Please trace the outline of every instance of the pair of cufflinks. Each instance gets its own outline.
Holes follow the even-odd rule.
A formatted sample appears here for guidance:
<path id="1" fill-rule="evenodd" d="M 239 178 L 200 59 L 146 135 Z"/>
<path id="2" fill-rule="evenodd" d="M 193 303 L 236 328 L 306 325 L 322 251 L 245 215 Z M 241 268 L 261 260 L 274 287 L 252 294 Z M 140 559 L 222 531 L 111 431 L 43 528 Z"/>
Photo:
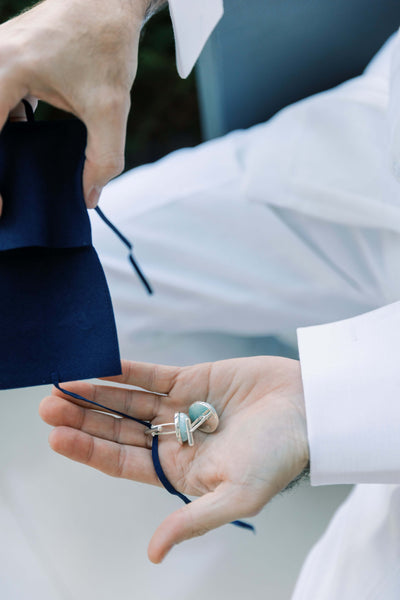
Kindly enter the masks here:
<path id="1" fill-rule="evenodd" d="M 219 418 L 215 409 L 210 403 L 199 401 L 192 404 L 189 408 L 189 414 L 181 412 L 176 412 L 174 416 L 174 422 L 155 425 L 150 426 L 146 433 L 153 436 L 160 435 L 175 435 L 180 444 L 187 442 L 189 446 L 194 446 L 193 432 L 198 429 L 205 433 L 212 433 L 217 429 L 219 422 Z"/>

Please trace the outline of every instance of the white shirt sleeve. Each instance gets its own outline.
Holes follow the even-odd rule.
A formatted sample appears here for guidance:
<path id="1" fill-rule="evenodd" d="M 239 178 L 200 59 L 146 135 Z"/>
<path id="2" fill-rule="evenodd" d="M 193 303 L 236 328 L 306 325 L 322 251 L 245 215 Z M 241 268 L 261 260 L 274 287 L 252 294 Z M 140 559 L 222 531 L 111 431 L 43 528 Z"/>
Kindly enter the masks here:
<path id="1" fill-rule="evenodd" d="M 310 450 L 311 480 L 313 485 L 350 483 L 400 483 L 400 301 L 369 313 L 339 322 L 299 329 L 298 334 L 300 357 L 305 396 Z"/>
<path id="2" fill-rule="evenodd" d="M 179 75 L 184 78 L 189 75 L 211 33 L 223 15 L 223 0 L 169 0 L 169 7 L 175 38 L 177 67 Z"/>

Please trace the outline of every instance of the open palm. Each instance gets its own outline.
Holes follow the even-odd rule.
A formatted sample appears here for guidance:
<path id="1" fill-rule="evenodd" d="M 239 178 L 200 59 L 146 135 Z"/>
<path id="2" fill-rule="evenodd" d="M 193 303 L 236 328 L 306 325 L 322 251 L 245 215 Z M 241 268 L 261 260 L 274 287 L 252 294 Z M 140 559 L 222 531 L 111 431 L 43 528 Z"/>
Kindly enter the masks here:
<path id="1" fill-rule="evenodd" d="M 123 375 L 109 380 L 122 384 L 128 384 L 142 389 L 80 383 L 67 384 L 68 390 L 120 412 L 155 424 L 173 421 L 174 413 L 180 411 L 187 413 L 192 402 L 206 401 L 214 406 L 219 416 L 219 428 L 211 434 L 194 431 L 194 446 L 180 445 L 174 435 L 161 437 L 159 443 L 160 459 L 166 476 L 178 491 L 199 498 L 170 515 L 159 527 L 150 542 L 149 557 L 154 562 L 160 562 L 173 545 L 236 519 L 255 515 L 278 492 L 297 476 L 308 463 L 308 454 L 304 405 L 299 363 L 288 359 L 273 357 L 255 357 L 200 364 L 184 368 L 123 361 Z M 69 398 L 56 389 L 54 395 L 43 400 L 40 407 L 40 414 L 45 421 L 57 428 L 50 434 L 50 444 L 55 451 L 113 476 L 160 485 L 153 466 L 151 452 L 152 436 L 145 434 L 146 427 L 127 418 L 120 418 L 93 410 L 88 404 Z"/>

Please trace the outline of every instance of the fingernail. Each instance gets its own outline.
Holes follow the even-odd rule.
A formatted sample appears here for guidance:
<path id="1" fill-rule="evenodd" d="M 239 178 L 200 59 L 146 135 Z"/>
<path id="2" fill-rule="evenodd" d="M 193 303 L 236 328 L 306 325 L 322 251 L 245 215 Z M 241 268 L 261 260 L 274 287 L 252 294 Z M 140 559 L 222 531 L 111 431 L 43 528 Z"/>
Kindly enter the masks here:
<path id="1" fill-rule="evenodd" d="M 87 203 L 87 207 L 90 208 L 95 208 L 97 205 L 99 201 L 102 192 L 102 188 L 98 186 L 94 186 L 89 193 Z"/>

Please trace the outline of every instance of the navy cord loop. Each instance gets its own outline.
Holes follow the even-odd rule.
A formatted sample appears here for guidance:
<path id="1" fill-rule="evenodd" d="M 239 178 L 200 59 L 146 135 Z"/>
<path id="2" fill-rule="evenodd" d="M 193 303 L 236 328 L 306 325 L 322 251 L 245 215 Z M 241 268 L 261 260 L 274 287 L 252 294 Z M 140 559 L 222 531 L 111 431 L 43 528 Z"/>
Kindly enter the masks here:
<path id="1" fill-rule="evenodd" d="M 165 474 L 160 461 L 159 452 L 159 443 L 158 436 L 154 436 L 152 444 L 152 459 L 154 468 L 161 483 L 170 494 L 178 496 L 185 504 L 191 503 L 191 500 L 174 488 L 174 487 L 169 481 Z M 151 423 L 131 416 L 113 409 L 112 410 L 105 406 L 96 402 L 89 400 L 84 397 L 64 389 L 60 386 L 57 375 L 53 373 L 53 383 L 56 388 L 64 394 L 76 399 L 86 402 L 106 411 L 122 417 L 130 419 L 149 428 L 151 427 Z M 255 527 L 245 521 L 235 520 L 230 523 L 241 528 L 249 530 L 255 533 Z"/>
<path id="2" fill-rule="evenodd" d="M 134 257 L 133 254 L 133 245 L 106 216 L 100 208 L 96 206 L 95 210 L 99 216 L 104 222 L 117 236 L 128 249 L 129 253 L 128 258 L 149 295 L 153 295 L 153 290 Z"/>
<path id="3" fill-rule="evenodd" d="M 53 374 L 53 385 L 60 391 L 64 394 L 76 399 L 80 400 L 93 405 L 108 412 L 111 412 L 116 415 L 133 420 L 138 423 L 143 425 L 146 427 L 152 427 L 150 422 L 138 419 L 126 414 L 113 409 L 112 410 L 105 406 L 101 404 L 74 393 L 64 389 L 59 384 L 57 376 Z"/>
<path id="4" fill-rule="evenodd" d="M 191 503 L 191 500 L 181 493 L 175 489 L 166 477 L 161 465 L 159 457 L 159 453 L 158 446 L 159 443 L 158 436 L 153 436 L 152 453 L 152 458 L 154 467 L 157 475 L 160 481 L 164 487 L 170 494 L 178 496 L 185 504 Z M 230 524 L 255 532 L 255 528 L 250 524 L 239 520 L 235 520 Z"/>

